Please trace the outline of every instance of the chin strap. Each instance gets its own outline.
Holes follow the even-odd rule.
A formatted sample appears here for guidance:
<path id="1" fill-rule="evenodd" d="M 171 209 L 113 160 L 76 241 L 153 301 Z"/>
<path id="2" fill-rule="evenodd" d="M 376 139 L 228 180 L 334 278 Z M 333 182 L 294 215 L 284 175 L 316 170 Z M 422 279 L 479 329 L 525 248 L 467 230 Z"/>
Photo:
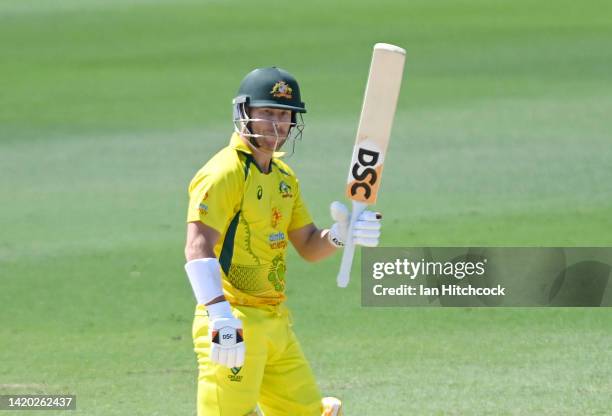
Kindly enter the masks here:
<path id="1" fill-rule="evenodd" d="M 246 140 L 244 140 L 247 145 L 251 150 L 254 153 L 259 154 L 263 154 L 266 153 L 259 149 L 259 145 L 255 144 L 251 141 L 255 139 L 252 137 L 246 137 L 242 133 L 238 133 Z M 272 153 L 272 157 L 275 158 L 281 158 L 285 156 L 287 152 L 278 151 L 276 151 Z M 259 136 L 261 135 L 256 135 Z"/>

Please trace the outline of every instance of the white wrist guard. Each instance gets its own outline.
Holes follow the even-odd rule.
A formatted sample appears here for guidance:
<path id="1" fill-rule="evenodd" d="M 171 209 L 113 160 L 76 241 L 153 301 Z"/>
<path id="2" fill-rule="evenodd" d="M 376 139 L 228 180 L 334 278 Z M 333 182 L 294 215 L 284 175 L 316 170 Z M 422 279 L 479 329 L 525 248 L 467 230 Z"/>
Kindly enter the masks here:
<path id="1" fill-rule="evenodd" d="M 226 301 L 216 303 L 205 306 L 208 312 L 209 318 L 212 321 L 216 319 L 223 318 L 235 318 L 232 314 L 230 303 Z"/>
<path id="2" fill-rule="evenodd" d="M 191 285 L 198 304 L 206 304 L 216 298 L 223 295 L 221 278 L 220 263 L 216 258 L 203 258 L 189 261 L 184 265 Z"/>

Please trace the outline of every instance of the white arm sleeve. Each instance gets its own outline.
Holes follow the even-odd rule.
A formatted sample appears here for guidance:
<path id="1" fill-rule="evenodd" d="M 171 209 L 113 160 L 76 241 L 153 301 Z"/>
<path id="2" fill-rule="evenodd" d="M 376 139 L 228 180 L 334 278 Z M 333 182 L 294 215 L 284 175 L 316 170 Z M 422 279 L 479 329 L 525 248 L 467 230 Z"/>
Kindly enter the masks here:
<path id="1" fill-rule="evenodd" d="M 191 285 L 198 304 L 206 304 L 216 298 L 223 295 L 222 287 L 220 263 L 216 258 L 202 258 L 189 261 L 184 265 Z"/>

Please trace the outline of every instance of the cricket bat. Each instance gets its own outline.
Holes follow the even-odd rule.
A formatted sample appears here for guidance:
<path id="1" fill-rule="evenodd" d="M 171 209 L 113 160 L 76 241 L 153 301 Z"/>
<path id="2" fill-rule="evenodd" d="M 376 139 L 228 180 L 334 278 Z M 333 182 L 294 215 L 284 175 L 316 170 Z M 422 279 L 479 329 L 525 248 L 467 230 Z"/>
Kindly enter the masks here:
<path id="1" fill-rule="evenodd" d="M 349 170 L 346 191 L 347 197 L 352 200 L 352 208 L 350 222 L 337 281 L 338 287 L 346 287 L 349 282 L 354 253 L 354 245 L 352 244 L 354 223 L 367 206 L 376 203 L 384 162 L 385 155 L 389 140 L 401 84 L 405 59 L 405 50 L 397 46 L 383 43 L 378 43 L 374 45 L 372 58 L 356 139 Z"/>

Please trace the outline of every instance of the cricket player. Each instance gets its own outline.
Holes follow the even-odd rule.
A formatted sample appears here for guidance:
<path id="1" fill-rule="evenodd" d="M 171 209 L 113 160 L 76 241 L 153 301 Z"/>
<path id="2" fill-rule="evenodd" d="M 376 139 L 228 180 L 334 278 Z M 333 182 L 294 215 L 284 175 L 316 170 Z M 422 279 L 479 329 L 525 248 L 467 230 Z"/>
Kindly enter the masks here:
<path id="1" fill-rule="evenodd" d="M 286 251 L 289 241 L 303 259 L 313 262 L 329 256 L 344 245 L 351 215 L 345 206 L 335 201 L 331 207 L 334 224 L 328 229 L 320 229 L 315 226 L 303 199 L 298 179 L 290 167 L 280 159 L 284 146 L 292 152 L 294 141 L 300 137 L 304 126 L 301 114 L 306 112 L 296 78 L 278 67 L 254 69 L 245 77 L 233 102 L 234 132 L 228 145 L 212 157 L 196 174 L 189 186 L 189 197 L 185 268 L 197 301 L 192 334 L 199 367 L 197 402 L 197 415 L 202 416 L 238 416 L 263 414 L 267 416 L 332 416 L 341 414 L 341 401 L 335 398 L 322 398 L 309 365 L 292 328 L 291 314 L 284 304 L 287 272 Z M 355 245 L 377 246 L 380 234 L 380 214 L 364 210 L 354 227 L 353 240 Z M 313 279 L 315 273 L 291 278 Z"/>

